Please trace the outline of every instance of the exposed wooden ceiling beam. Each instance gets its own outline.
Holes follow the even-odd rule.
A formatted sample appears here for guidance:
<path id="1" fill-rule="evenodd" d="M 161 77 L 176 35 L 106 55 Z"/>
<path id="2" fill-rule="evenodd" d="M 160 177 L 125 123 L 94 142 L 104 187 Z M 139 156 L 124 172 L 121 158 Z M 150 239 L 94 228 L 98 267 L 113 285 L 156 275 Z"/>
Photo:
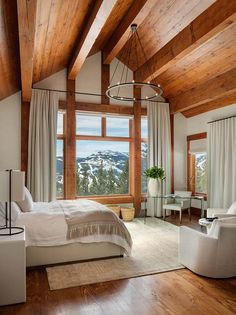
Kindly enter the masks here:
<path id="1" fill-rule="evenodd" d="M 134 1 L 133 5 L 130 8 L 128 12 L 125 16 L 121 21 L 119 25 L 103 49 L 104 55 L 104 63 L 109 64 L 118 54 L 124 46 L 128 39 L 130 32 L 130 27 L 132 23 L 141 24 L 155 4 L 157 0 L 140 0 L 138 1 Z"/>
<path id="2" fill-rule="evenodd" d="M 236 92 L 229 95 L 230 96 L 226 96 L 220 97 L 220 98 L 213 101 L 208 102 L 204 104 L 187 110 L 182 112 L 183 115 L 187 118 L 188 118 L 207 112 L 216 109 L 231 105 L 236 103 Z"/>
<path id="3" fill-rule="evenodd" d="M 76 48 L 75 53 L 72 58 L 68 70 L 68 77 L 70 80 L 74 80 L 79 72 L 94 43 L 101 30 L 110 14 L 115 5 L 118 0 L 96 0 L 93 10 L 88 20 L 85 27 L 81 37 Z"/>
<path id="4" fill-rule="evenodd" d="M 34 46 L 35 40 L 36 22 L 37 0 L 17 0 L 18 25 L 19 35 L 20 60 L 21 74 L 22 99 L 25 102 L 30 101 L 32 93 L 33 68 Z"/>
<path id="5" fill-rule="evenodd" d="M 211 6 L 199 16 L 184 29 L 162 48 L 137 70 L 135 75 L 138 81 L 151 81 L 153 78 L 158 76 L 165 71 L 179 60 L 183 58 L 190 53 L 227 28 L 236 21 L 236 0 L 219 0 Z"/>
<path id="6" fill-rule="evenodd" d="M 226 98 L 231 96 L 236 93 L 236 68 L 231 70 L 220 75 L 215 78 L 208 81 L 189 90 L 184 93 L 177 96 L 173 98 L 169 98 L 171 113 L 183 112 L 190 109 L 213 101 L 222 98 Z"/>

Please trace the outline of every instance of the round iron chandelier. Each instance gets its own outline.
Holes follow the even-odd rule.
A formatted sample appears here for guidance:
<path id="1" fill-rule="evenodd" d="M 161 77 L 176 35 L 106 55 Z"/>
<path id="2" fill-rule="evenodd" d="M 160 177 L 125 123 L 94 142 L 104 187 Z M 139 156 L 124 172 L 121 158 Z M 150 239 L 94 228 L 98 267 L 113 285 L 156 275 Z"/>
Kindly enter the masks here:
<path id="1" fill-rule="evenodd" d="M 123 65 L 121 72 L 120 78 L 117 83 L 113 83 L 118 73 L 118 67 L 120 63 L 119 59 L 117 63 L 111 78 L 110 84 L 106 91 L 106 96 L 111 99 L 115 100 L 124 101 L 140 102 L 141 101 L 155 101 L 158 97 L 162 95 L 163 91 L 160 85 L 161 84 L 157 84 L 155 78 L 151 78 L 151 82 L 137 82 L 134 80 L 128 81 L 128 73 L 130 62 L 130 57 L 136 55 L 136 63 L 137 69 L 139 65 L 138 58 L 138 53 L 137 46 L 140 45 L 140 51 L 142 52 L 144 61 L 147 65 L 149 67 L 148 61 L 142 45 L 140 39 L 137 29 L 137 24 L 132 24 L 127 46 L 126 51 L 124 48 L 120 58 L 122 60 L 127 60 Z M 147 94 L 149 95 L 142 96 L 139 98 L 137 98 L 130 96 L 129 89 L 127 89 L 132 86 L 133 87 L 144 87 L 152 92 Z M 151 75 L 153 73 L 150 68 L 148 70 Z"/>

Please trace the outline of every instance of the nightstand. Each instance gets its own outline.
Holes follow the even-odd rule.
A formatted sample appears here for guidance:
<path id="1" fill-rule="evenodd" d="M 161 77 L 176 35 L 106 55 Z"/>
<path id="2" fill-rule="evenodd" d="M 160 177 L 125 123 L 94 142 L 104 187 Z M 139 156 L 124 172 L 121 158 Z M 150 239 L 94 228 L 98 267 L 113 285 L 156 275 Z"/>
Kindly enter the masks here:
<path id="1" fill-rule="evenodd" d="M 3 305 L 19 303 L 26 301 L 26 261 L 25 238 L 25 230 L 23 233 L 15 235 L 10 236 L 8 235 L 0 237 L 0 305 Z"/>

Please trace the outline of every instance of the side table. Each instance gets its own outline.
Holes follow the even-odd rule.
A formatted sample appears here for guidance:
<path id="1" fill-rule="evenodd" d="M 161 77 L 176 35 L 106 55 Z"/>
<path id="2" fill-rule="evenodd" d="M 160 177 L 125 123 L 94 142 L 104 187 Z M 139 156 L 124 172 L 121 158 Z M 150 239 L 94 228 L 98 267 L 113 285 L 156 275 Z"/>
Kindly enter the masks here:
<path id="1" fill-rule="evenodd" d="M 4 305 L 20 303 L 26 301 L 26 261 L 25 238 L 25 231 L 19 234 L 10 236 L 8 235 L 0 237 L 0 289 L 0 305 Z M 14 227 L 11 228 L 14 230 Z"/>

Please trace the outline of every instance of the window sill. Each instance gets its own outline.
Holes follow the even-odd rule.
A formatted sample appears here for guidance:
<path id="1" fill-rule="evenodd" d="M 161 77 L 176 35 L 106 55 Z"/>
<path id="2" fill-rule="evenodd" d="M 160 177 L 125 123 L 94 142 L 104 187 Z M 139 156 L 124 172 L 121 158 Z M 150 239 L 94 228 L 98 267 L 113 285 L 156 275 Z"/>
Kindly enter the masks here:
<path id="1" fill-rule="evenodd" d="M 111 204 L 128 203 L 133 203 L 133 196 L 129 195 L 115 195 L 111 196 L 77 196 L 76 199 L 87 199 L 91 200 L 96 201 L 103 204 Z"/>

